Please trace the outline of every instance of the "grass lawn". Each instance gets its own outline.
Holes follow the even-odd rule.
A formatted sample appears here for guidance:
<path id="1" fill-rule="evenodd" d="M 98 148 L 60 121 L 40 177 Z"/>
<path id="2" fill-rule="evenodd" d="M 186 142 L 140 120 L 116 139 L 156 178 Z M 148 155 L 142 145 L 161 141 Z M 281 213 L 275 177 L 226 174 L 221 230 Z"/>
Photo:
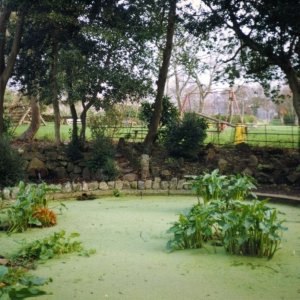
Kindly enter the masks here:
<path id="1" fill-rule="evenodd" d="M 297 148 L 300 137 L 300 127 L 294 126 L 272 125 L 260 125 L 256 126 L 247 126 L 247 134 L 246 141 L 251 145 L 260 146 L 264 147 L 264 146 L 288 148 Z M 118 140 L 120 137 L 124 137 L 131 141 L 142 141 L 147 133 L 147 127 L 143 126 L 133 126 L 131 127 L 122 127 L 115 129 L 109 129 L 110 135 L 113 135 L 114 139 Z M 207 136 L 205 143 L 212 143 L 218 145 L 233 144 L 235 136 L 235 128 L 228 127 L 220 133 L 217 132 L 215 128 L 209 128 L 207 132 Z M 41 126 L 36 136 L 38 140 L 54 141 L 54 124 L 48 122 L 46 126 Z M 70 139 L 71 125 L 61 125 L 61 133 L 62 141 L 67 141 Z M 27 125 L 22 125 L 17 128 L 15 132 L 16 136 L 20 135 L 27 127 Z M 91 139 L 91 133 L 88 127 L 86 133 L 87 139 Z"/>
<path id="2" fill-rule="evenodd" d="M 37 135 L 35 137 L 36 139 L 41 140 L 50 141 L 54 141 L 54 123 L 50 123 L 48 122 L 46 126 L 42 125 L 41 126 L 38 131 Z M 61 137 L 62 141 L 66 141 L 70 140 L 71 129 L 72 129 L 71 125 L 67 125 L 63 124 L 60 126 L 61 130 Z M 15 131 L 15 135 L 16 137 L 20 135 L 27 129 L 28 125 L 20 125 Z M 89 129 L 87 129 L 87 136 L 89 139 L 91 135 Z"/>
<path id="3" fill-rule="evenodd" d="M 266 146 L 270 147 L 289 148 L 297 148 L 299 143 L 300 135 L 300 127 L 294 126 L 259 125 L 255 127 L 248 126 L 247 129 L 246 142 L 251 145 L 264 147 Z M 235 128 L 228 127 L 223 131 L 219 134 L 211 129 L 208 130 L 208 136 L 205 142 L 208 143 L 210 142 L 221 145 L 234 143 L 235 137 Z"/>

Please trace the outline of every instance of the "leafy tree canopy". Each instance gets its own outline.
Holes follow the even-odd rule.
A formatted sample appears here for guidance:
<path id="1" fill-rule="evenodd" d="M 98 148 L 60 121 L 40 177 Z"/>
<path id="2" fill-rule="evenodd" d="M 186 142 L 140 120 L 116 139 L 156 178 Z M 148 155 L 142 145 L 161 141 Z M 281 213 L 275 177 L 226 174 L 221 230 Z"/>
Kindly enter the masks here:
<path id="1" fill-rule="evenodd" d="M 203 0 L 202 13 L 202 19 L 193 22 L 191 29 L 198 34 L 204 35 L 211 30 L 219 30 L 225 26 L 229 31 L 227 38 L 229 44 L 237 40 L 241 43 L 233 51 L 232 59 L 239 58 L 238 62 L 244 66 L 248 75 L 257 77 L 268 83 L 274 79 L 279 79 L 279 69 L 289 84 L 293 94 L 293 103 L 298 116 L 300 116 L 300 83 L 299 79 L 300 73 L 300 20 L 298 12 L 300 8 L 300 2 L 291 0 L 278 0 L 274 1 L 260 0 L 241 1 L 233 0 Z M 239 76 L 238 69 L 228 68 L 232 76 Z"/>

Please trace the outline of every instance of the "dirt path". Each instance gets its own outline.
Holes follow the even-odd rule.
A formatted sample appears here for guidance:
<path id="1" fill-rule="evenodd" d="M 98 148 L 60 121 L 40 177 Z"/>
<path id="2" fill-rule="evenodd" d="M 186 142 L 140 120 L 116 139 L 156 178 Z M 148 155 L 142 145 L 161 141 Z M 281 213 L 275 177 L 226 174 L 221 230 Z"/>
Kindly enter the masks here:
<path id="1" fill-rule="evenodd" d="M 74 201 L 66 202 L 68 209 L 58 220 L 58 226 L 44 230 L 36 229 L 9 237 L 2 233 L 0 235 L 0 248 L 8 253 L 18 246 L 13 241 L 24 238 L 29 240 L 46 236 L 52 232 L 64 229 L 67 233 L 76 232 L 80 233 L 80 239 L 86 248 L 95 248 L 97 253 L 88 258 L 70 255 L 48 261 L 40 265 L 34 273 L 41 276 L 50 276 L 54 281 L 44 288 L 52 294 L 37 299 L 67 300 L 72 299 L 138 299 L 164 300 L 173 299 L 237 299 L 241 300 L 254 299 L 300 299 L 300 208 L 276 205 L 285 212 L 289 230 L 285 235 L 287 242 L 283 243 L 282 248 L 271 261 L 259 259 L 226 255 L 223 250 L 218 248 L 215 254 L 213 248 L 197 250 L 189 250 L 166 253 L 165 246 L 170 236 L 165 232 L 177 218 L 176 214 L 191 206 L 195 201 L 194 197 L 157 197 L 106 198 L 84 202 Z"/>

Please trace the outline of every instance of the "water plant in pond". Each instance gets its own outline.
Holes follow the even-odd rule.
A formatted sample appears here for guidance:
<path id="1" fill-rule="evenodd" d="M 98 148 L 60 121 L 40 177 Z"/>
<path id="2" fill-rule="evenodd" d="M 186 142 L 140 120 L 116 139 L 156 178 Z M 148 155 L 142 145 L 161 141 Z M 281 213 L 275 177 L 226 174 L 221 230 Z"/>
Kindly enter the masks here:
<path id="1" fill-rule="evenodd" d="M 212 211 L 213 206 L 204 206 L 199 204 L 195 204 L 192 208 L 187 214 L 179 214 L 179 220 L 173 224 L 173 226 L 167 231 L 174 234 L 174 238 L 169 241 L 167 245 L 167 250 L 176 250 L 188 248 L 201 248 L 207 240 L 218 239 L 219 237 L 219 231 L 216 225 L 216 221 L 219 217 L 217 212 Z"/>
<path id="2" fill-rule="evenodd" d="M 233 200 L 243 200 L 255 196 L 252 192 L 253 189 L 256 189 L 255 182 L 253 178 L 249 176 L 245 175 L 221 175 L 218 169 L 216 169 L 210 173 L 206 173 L 203 175 L 197 177 L 194 181 L 192 187 L 196 193 L 199 201 L 200 196 L 205 204 L 212 200 L 222 200 L 226 201 Z"/>
<path id="3" fill-rule="evenodd" d="M 8 233 L 19 232 L 26 231 L 28 227 L 35 225 L 36 226 L 46 226 L 55 225 L 56 223 L 55 213 L 47 207 L 46 193 L 50 190 L 45 183 L 37 185 L 27 185 L 23 182 L 19 182 L 19 191 L 15 203 L 10 206 L 7 210 L 8 219 L 10 224 L 8 229 Z"/>
<path id="4" fill-rule="evenodd" d="M 197 178 L 194 183 L 194 188 L 198 197 L 203 197 L 204 203 L 202 204 L 198 201 L 187 214 L 180 214 L 179 219 L 167 232 L 174 234 L 173 238 L 167 243 L 167 248 L 172 250 L 190 248 L 201 248 L 208 240 L 213 240 L 215 245 L 223 245 L 229 254 L 246 255 L 271 258 L 279 248 L 282 238 L 282 232 L 287 229 L 282 226 L 284 220 L 279 220 L 277 210 L 266 206 L 267 200 L 261 202 L 256 200 L 250 203 L 240 201 L 252 195 L 251 189 L 255 188 L 254 181 L 251 177 L 247 176 L 235 175 L 230 176 L 220 175 L 218 170 L 214 170 L 211 174 L 206 174 Z"/>
<path id="5" fill-rule="evenodd" d="M 175 250 L 189 248 L 201 248 L 207 241 L 212 240 L 215 245 L 223 245 L 229 254 L 246 255 L 271 258 L 279 248 L 282 238 L 282 232 L 287 229 L 281 224 L 285 221 L 278 219 L 278 213 L 276 209 L 271 208 L 266 205 L 266 201 L 247 203 L 235 200 L 228 202 L 217 200 L 213 200 L 206 205 L 196 204 L 186 215 L 181 214 L 178 221 L 167 231 L 175 236 L 168 242 L 167 247 L 170 250 Z"/>
<path id="6" fill-rule="evenodd" d="M 36 240 L 30 243 L 23 242 L 23 244 L 19 251 L 12 256 L 11 260 L 13 264 L 17 265 L 28 266 L 33 262 L 37 260 L 47 260 L 59 255 L 63 254 L 76 252 L 85 255 L 90 254 L 94 251 L 85 251 L 80 241 L 73 240 L 80 235 L 77 233 L 72 233 L 68 236 L 66 236 L 66 232 L 62 230 L 63 231 L 52 233 L 54 234 L 41 240 Z"/>
<path id="7" fill-rule="evenodd" d="M 48 279 L 31 275 L 26 272 L 23 268 L 14 268 L 0 265 L 0 299 L 6 300 L 13 299 L 22 299 L 46 294 L 47 293 L 39 288 L 52 280 L 49 277 Z"/>
<path id="8" fill-rule="evenodd" d="M 0 265 L 0 299 L 22 299 L 47 294 L 38 287 L 52 281 L 52 278 L 44 278 L 33 276 L 27 273 L 28 270 L 35 267 L 35 262 L 39 260 L 45 261 L 59 255 L 69 253 L 76 252 L 81 255 L 88 256 L 96 251 L 94 250 L 84 250 L 81 242 L 73 239 L 80 235 L 77 233 L 73 233 L 68 236 L 67 237 L 65 231 L 61 231 L 55 233 L 52 235 L 41 240 L 36 240 L 30 243 L 22 242 L 23 244 L 21 248 L 7 261 L 7 266 Z"/>
<path id="9" fill-rule="evenodd" d="M 122 195 L 123 194 L 119 191 L 121 190 L 115 189 L 113 191 L 113 196 L 116 197 L 121 197 Z"/>
<path id="10" fill-rule="evenodd" d="M 277 210 L 266 206 L 266 201 L 255 201 L 251 203 L 244 203 L 237 201 L 235 201 L 230 210 L 223 213 L 219 223 L 222 233 L 222 241 L 226 251 L 232 254 L 256 256 L 272 258 L 275 253 L 279 248 L 282 238 L 282 232 L 287 229 L 282 226 L 283 220 L 278 220 L 278 214 Z"/>

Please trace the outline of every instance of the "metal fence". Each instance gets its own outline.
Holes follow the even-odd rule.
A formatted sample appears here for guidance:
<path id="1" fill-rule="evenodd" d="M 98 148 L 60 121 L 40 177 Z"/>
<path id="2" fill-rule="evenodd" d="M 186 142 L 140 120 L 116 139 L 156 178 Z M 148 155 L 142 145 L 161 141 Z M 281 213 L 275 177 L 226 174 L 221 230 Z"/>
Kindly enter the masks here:
<path id="1" fill-rule="evenodd" d="M 210 124 L 210 125 L 207 131 L 207 137 L 205 140 L 205 144 L 212 143 L 216 145 L 226 145 L 235 144 L 239 142 L 245 142 L 253 146 L 270 147 L 287 148 L 298 149 L 300 144 L 300 126 L 266 125 L 257 125 L 249 124 L 241 125 L 244 129 L 242 136 L 238 137 L 237 132 L 238 124 L 236 128 L 229 127 L 223 128 L 218 124 Z M 147 126 L 137 125 L 125 126 L 107 127 L 107 135 L 116 140 L 122 137 L 131 142 L 142 142 L 147 134 L 148 130 Z"/>

